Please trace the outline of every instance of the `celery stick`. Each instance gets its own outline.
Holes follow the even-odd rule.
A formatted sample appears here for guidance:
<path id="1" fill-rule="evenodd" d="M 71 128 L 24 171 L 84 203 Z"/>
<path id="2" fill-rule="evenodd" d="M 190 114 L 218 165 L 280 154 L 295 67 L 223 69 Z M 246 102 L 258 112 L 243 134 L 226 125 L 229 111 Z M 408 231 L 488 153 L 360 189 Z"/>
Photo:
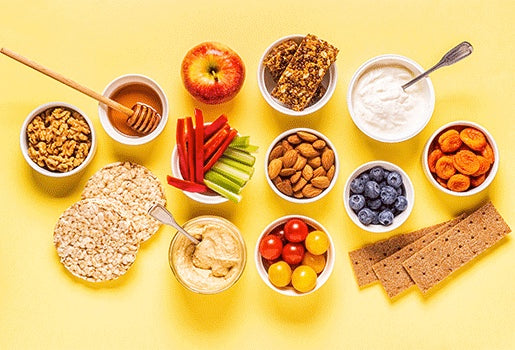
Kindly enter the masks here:
<path id="1" fill-rule="evenodd" d="M 204 180 L 206 179 L 232 192 L 238 194 L 241 192 L 242 187 L 228 178 L 221 174 L 211 170 L 210 170 L 204 174 Z"/>
<path id="2" fill-rule="evenodd" d="M 237 194 L 234 193 L 204 178 L 204 182 L 207 187 L 219 194 L 232 201 L 237 203 L 241 201 L 241 195 Z"/>
<path id="3" fill-rule="evenodd" d="M 224 163 L 217 161 L 211 169 L 223 175 L 239 185 L 242 186 L 250 179 L 250 175 L 245 172 Z"/>
<path id="4" fill-rule="evenodd" d="M 249 145 L 250 136 L 237 136 L 231 141 L 230 146 L 232 146 L 245 147 Z"/>
<path id="5" fill-rule="evenodd" d="M 228 165 L 240 170 L 244 171 L 252 177 L 252 176 L 254 172 L 254 167 L 241 163 L 240 162 L 224 156 L 223 156 L 218 160 L 221 162 Z"/>
<path id="6" fill-rule="evenodd" d="M 230 148 L 237 150 L 240 150 L 244 152 L 251 153 L 255 153 L 258 151 L 259 147 L 255 145 L 250 145 L 250 144 L 246 146 L 233 145 L 235 146 L 231 145 L 230 144 Z"/>
<path id="7" fill-rule="evenodd" d="M 224 152 L 224 154 L 223 155 L 230 158 L 240 162 L 241 163 L 251 166 L 253 166 L 255 162 L 255 157 L 247 152 L 230 147 Z"/>

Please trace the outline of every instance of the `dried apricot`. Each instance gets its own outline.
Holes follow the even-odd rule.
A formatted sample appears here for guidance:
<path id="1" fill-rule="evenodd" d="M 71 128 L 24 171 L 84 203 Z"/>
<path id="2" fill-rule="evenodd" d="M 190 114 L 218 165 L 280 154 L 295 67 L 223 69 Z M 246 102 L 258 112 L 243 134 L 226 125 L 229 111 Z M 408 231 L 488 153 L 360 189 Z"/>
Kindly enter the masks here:
<path id="1" fill-rule="evenodd" d="M 471 186 L 476 187 L 480 185 L 485 181 L 486 177 L 486 175 L 484 174 L 481 175 L 476 177 L 471 177 L 470 180 Z"/>
<path id="2" fill-rule="evenodd" d="M 470 179 L 468 176 L 461 174 L 455 174 L 448 179 L 447 185 L 450 190 L 457 192 L 462 192 L 467 190 L 470 186 Z"/>
<path id="3" fill-rule="evenodd" d="M 493 150 L 491 146 L 487 143 L 485 147 L 481 152 L 481 155 L 491 162 L 491 164 L 493 164 L 495 160 L 495 158 Z"/>
<path id="4" fill-rule="evenodd" d="M 454 152 L 459 149 L 462 144 L 462 141 L 458 132 L 454 129 L 450 129 L 442 134 L 438 139 L 438 142 L 442 151 L 446 153 L 449 153 Z"/>
<path id="5" fill-rule="evenodd" d="M 467 146 L 476 151 L 480 151 L 484 149 L 487 144 L 486 138 L 482 132 L 474 128 L 468 127 L 460 131 L 460 138 Z"/>
<path id="6" fill-rule="evenodd" d="M 479 168 L 472 176 L 476 177 L 485 174 L 490 168 L 490 161 L 484 157 L 482 156 L 477 156 L 478 160 L 479 160 L 480 166 Z"/>
<path id="7" fill-rule="evenodd" d="M 445 188 L 447 188 L 447 180 L 442 179 L 438 177 L 436 177 L 436 181 L 442 186 Z"/>
<path id="8" fill-rule="evenodd" d="M 480 167 L 480 163 L 476 155 L 471 151 L 464 150 L 456 153 L 453 158 L 453 163 L 455 168 L 461 173 L 467 175 L 471 175 L 478 171 L 479 167 Z"/>
<path id="9" fill-rule="evenodd" d="M 453 164 L 453 157 L 451 156 L 443 156 L 436 162 L 435 169 L 437 176 L 445 180 L 449 179 L 451 176 L 455 174 L 456 170 L 456 169 Z"/>
<path id="10" fill-rule="evenodd" d="M 437 160 L 441 158 L 443 156 L 443 152 L 439 149 L 437 148 L 430 153 L 428 157 L 428 165 L 431 172 L 434 173 L 436 172 L 436 168 L 435 170 Z"/>

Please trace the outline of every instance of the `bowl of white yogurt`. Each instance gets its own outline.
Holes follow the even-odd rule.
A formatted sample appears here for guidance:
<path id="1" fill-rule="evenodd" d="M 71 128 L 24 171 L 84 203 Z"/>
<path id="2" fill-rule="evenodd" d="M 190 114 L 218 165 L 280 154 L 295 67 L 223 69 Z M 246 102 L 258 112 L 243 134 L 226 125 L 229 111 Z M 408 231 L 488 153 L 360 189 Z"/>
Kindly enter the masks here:
<path id="1" fill-rule="evenodd" d="M 364 134 L 378 141 L 392 143 L 405 141 L 417 135 L 428 123 L 434 111 L 435 97 L 434 89 L 430 79 L 426 77 L 404 90 L 401 86 L 425 71 L 422 67 L 412 60 L 403 56 L 391 54 L 387 54 L 372 58 L 360 66 L 351 79 L 347 95 L 348 110 L 354 123 Z"/>

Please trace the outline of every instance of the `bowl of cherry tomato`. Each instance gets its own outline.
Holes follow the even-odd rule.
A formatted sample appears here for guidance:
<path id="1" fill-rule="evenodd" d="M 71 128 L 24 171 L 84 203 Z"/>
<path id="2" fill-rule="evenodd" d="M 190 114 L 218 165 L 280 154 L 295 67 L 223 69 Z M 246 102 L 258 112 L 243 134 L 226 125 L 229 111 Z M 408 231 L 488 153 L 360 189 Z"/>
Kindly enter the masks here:
<path id="1" fill-rule="evenodd" d="M 328 279 L 332 272 L 334 265 L 334 246 L 328 231 L 317 221 L 309 217 L 298 215 L 290 215 L 279 218 L 268 225 L 261 234 L 257 242 L 255 250 L 255 262 L 259 275 L 270 288 L 281 294 L 289 296 L 299 296 L 309 294 L 319 289 Z"/>

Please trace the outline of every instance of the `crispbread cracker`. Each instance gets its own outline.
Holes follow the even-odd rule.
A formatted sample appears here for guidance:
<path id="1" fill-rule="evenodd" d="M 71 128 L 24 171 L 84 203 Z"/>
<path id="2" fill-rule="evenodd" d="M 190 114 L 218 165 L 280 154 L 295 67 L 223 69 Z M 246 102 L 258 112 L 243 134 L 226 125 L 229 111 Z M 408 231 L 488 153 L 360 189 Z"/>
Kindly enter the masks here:
<path id="1" fill-rule="evenodd" d="M 446 223 L 441 223 L 424 228 L 412 232 L 391 237 L 368 245 L 359 249 L 349 252 L 349 256 L 351 260 L 353 269 L 359 286 L 362 287 L 367 285 L 377 280 L 377 277 L 371 267 L 378 262 L 406 246 L 431 231 L 445 224 Z"/>
<path id="2" fill-rule="evenodd" d="M 511 231 L 510 227 L 506 224 L 491 202 L 488 202 L 451 229 L 415 254 L 403 263 L 404 267 L 420 289 L 425 293 L 459 268 L 477 256 L 503 238 Z"/>
<path id="3" fill-rule="evenodd" d="M 134 226 L 123 211 L 121 204 L 111 199 L 85 199 L 75 203 L 61 215 L 54 229 L 54 243 L 61 262 L 72 274 L 88 281 L 97 282 L 115 279 L 124 274 L 134 262 L 139 246 L 139 241 Z"/>
<path id="4" fill-rule="evenodd" d="M 380 282 L 390 298 L 394 297 L 411 286 L 415 284 L 407 272 L 402 265 L 403 262 L 418 251 L 429 244 L 439 236 L 450 229 L 466 217 L 466 214 L 462 214 L 458 217 L 449 221 L 443 225 L 428 233 L 372 266 L 373 269 Z"/>
<path id="5" fill-rule="evenodd" d="M 147 211 L 153 203 L 166 204 L 164 190 L 160 182 L 148 169 L 141 165 L 129 162 L 117 162 L 106 166 L 98 171 L 89 179 L 81 196 L 83 199 L 88 198 L 112 198 L 122 203 L 137 232 L 140 242 L 146 241 L 159 229 L 160 223 L 148 215 Z"/>

